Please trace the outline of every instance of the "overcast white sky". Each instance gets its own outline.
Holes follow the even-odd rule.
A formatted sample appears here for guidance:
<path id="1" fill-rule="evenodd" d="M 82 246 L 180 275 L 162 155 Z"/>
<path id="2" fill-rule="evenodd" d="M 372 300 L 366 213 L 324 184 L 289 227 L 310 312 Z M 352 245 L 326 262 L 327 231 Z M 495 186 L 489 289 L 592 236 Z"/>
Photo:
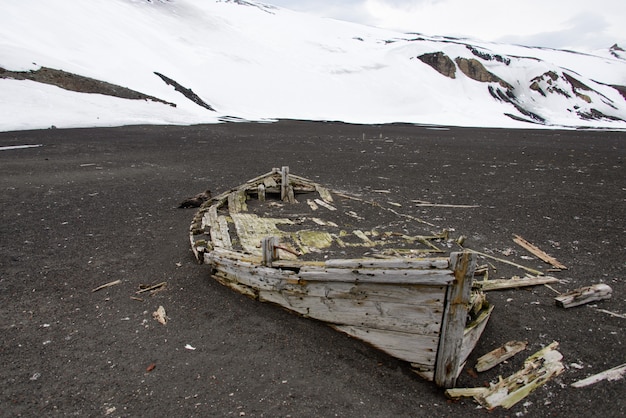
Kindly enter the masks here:
<path id="1" fill-rule="evenodd" d="M 407 32 L 417 32 L 429 35 L 464 36 L 481 40 L 587 51 L 609 47 L 616 43 L 626 50 L 626 0 L 620 0 L 478 0 L 264 0 L 265 3 L 322 16 Z"/>

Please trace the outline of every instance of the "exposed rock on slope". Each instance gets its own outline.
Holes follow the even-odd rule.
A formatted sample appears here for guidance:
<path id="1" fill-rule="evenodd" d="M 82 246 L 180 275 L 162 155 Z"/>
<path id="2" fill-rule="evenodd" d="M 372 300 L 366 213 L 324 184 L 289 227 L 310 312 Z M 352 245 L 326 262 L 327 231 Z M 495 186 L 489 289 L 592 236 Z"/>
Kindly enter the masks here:
<path id="1" fill-rule="evenodd" d="M 459 57 L 455 59 L 455 61 L 461 71 L 470 78 L 482 82 L 498 82 L 502 87 L 512 89 L 512 86 L 497 76 L 490 72 L 477 60 L 472 58 L 468 59 Z"/>
<path id="2" fill-rule="evenodd" d="M 106 95 L 125 99 L 142 100 L 149 100 L 166 104 L 176 108 L 176 105 L 158 98 L 135 91 L 118 85 L 56 69 L 44 67 L 34 71 L 10 71 L 0 67 L 0 78 L 20 80 L 28 80 L 56 86 L 66 90 L 84 93 L 92 93 Z"/>
<path id="3" fill-rule="evenodd" d="M 436 70 L 443 75 L 452 79 L 456 78 L 456 67 L 454 63 L 447 55 L 442 52 L 436 52 L 424 54 L 418 57 L 418 59 L 427 64 Z"/>
<path id="4" fill-rule="evenodd" d="M 195 93 L 190 89 L 183 86 L 174 80 L 158 72 L 154 72 L 154 74 L 161 78 L 165 83 L 174 87 L 174 89 L 182 94 L 187 98 L 198 105 L 203 107 L 211 111 L 215 111 L 215 109 L 211 106 L 205 102 Z"/>

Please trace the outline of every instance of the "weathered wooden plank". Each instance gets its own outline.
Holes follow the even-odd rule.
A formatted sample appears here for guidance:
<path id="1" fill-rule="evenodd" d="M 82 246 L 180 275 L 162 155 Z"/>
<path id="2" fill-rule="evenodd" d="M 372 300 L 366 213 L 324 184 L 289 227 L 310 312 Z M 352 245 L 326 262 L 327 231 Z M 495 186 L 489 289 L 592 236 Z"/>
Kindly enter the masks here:
<path id="1" fill-rule="evenodd" d="M 216 206 L 212 206 L 205 216 L 208 216 L 208 223 L 210 227 L 210 235 L 213 246 L 220 247 L 228 249 L 232 249 L 232 244 L 230 238 L 228 227 L 228 222 L 224 216 L 218 215 Z"/>
<path id="2" fill-rule="evenodd" d="M 265 266 L 271 267 L 274 260 L 278 258 L 277 250 L 275 245 L 278 245 L 278 238 L 271 236 L 269 237 L 265 237 L 261 240 L 262 258 L 263 259 L 262 264 Z"/>
<path id="3" fill-rule="evenodd" d="M 356 236 L 361 239 L 366 246 L 374 246 L 374 244 L 373 242 L 363 231 L 359 230 L 354 230 L 353 233 Z"/>
<path id="4" fill-rule="evenodd" d="M 332 259 L 325 262 L 326 268 L 342 268 L 359 269 L 363 268 L 404 269 L 449 269 L 449 258 L 418 259 L 396 258 L 391 259 Z"/>
<path id="5" fill-rule="evenodd" d="M 266 188 L 264 184 L 259 184 L 257 187 L 257 191 L 258 199 L 259 201 L 264 202 L 266 199 Z"/>
<path id="6" fill-rule="evenodd" d="M 524 287 L 555 283 L 559 282 L 559 279 L 551 276 L 540 276 L 542 277 L 529 276 L 521 278 L 517 276 L 514 276 L 510 279 L 499 279 L 475 281 L 472 285 L 484 291 L 489 291 Z"/>
<path id="7" fill-rule="evenodd" d="M 397 358 L 419 365 L 420 369 L 428 370 L 434 368 L 438 339 L 427 336 L 423 336 L 393 331 L 383 330 L 378 330 L 352 326 L 339 326 L 335 325 L 334 328 L 349 335 L 364 341 L 377 348 Z"/>
<path id="8" fill-rule="evenodd" d="M 464 330 L 462 342 L 459 354 L 459 365 L 456 372 L 456 377 L 459 376 L 467 359 L 474 349 L 478 342 L 487 324 L 494 307 L 493 305 L 488 308 L 484 309 L 478 317 L 468 326 Z"/>
<path id="9" fill-rule="evenodd" d="M 611 298 L 612 288 L 606 284 L 600 283 L 585 287 L 583 287 L 561 295 L 555 298 L 556 305 L 564 308 L 568 308 L 577 306 L 595 301 L 603 300 Z"/>
<path id="10" fill-rule="evenodd" d="M 613 381 L 620 380 L 626 376 L 626 363 L 610 369 L 588 377 L 584 379 L 578 381 L 571 384 L 572 387 L 580 388 L 594 384 L 604 380 Z"/>
<path id="11" fill-rule="evenodd" d="M 411 284 L 433 285 L 437 286 L 448 285 L 454 281 L 454 276 L 449 270 L 435 270 L 389 269 L 366 269 L 318 268 L 311 266 L 305 266 L 300 270 L 299 275 L 303 280 L 310 281 L 323 281 L 334 282 L 367 283 Z"/>
<path id="12" fill-rule="evenodd" d="M 539 258 L 543 261 L 559 269 L 567 269 L 567 267 L 554 258 L 543 251 L 533 244 L 529 242 L 522 237 L 518 235 L 514 235 L 514 242 L 521 246 Z"/>
<path id="13" fill-rule="evenodd" d="M 329 203 L 333 202 L 333 198 L 331 192 L 326 188 L 320 185 L 316 184 L 315 188 L 319 195 L 322 200 L 328 203 Z"/>
<path id="14" fill-rule="evenodd" d="M 232 244 L 229 231 L 228 222 L 227 217 L 219 215 L 218 218 L 219 229 L 218 230 L 220 234 L 220 239 L 222 247 L 228 249 L 232 249 Z"/>
<path id="15" fill-rule="evenodd" d="M 435 383 L 442 387 L 449 388 L 455 386 L 458 371 L 462 363 L 461 356 L 464 332 L 470 296 L 471 284 L 476 263 L 476 255 L 466 252 L 464 253 L 452 253 L 450 262 L 454 272 L 454 284 L 448 288 L 441 335 L 437 355 L 437 361 L 435 369 Z"/>
<path id="16" fill-rule="evenodd" d="M 440 329 L 443 304 L 424 305 L 422 306 L 411 304 L 393 303 L 364 300 L 323 298 L 299 295 L 295 296 L 285 291 L 273 291 L 259 290 L 259 300 L 278 304 L 301 315 L 323 321 L 331 324 L 348 325 L 410 333 L 420 335 L 429 335 L 437 338 Z"/>
<path id="17" fill-rule="evenodd" d="M 416 305 L 431 305 L 440 304 L 443 306 L 446 290 L 446 286 L 402 285 L 398 285 L 362 283 L 357 284 L 351 283 L 334 282 L 330 283 L 320 282 L 304 282 L 306 283 L 288 284 L 283 284 L 281 290 L 296 296 L 304 295 L 321 298 L 340 299 L 365 300 L 376 302 L 383 302 L 402 303 Z"/>
<path id="18" fill-rule="evenodd" d="M 270 290 L 274 290 L 290 280 L 297 281 L 294 272 L 274 269 L 257 265 L 243 261 L 233 260 L 220 257 L 210 252 L 205 258 L 217 270 L 223 273 L 234 280 L 255 289 Z"/>
<path id="19" fill-rule="evenodd" d="M 234 213 L 243 212 L 247 211 L 247 206 L 246 202 L 247 198 L 247 193 L 245 188 L 241 188 L 236 191 L 228 195 L 228 209 L 231 214 Z"/>
<path id="20" fill-rule="evenodd" d="M 321 206 L 331 211 L 335 211 L 338 209 L 333 206 L 320 199 L 316 199 L 318 198 L 314 199 L 314 202 L 320 206 Z"/>
<path id="21" fill-rule="evenodd" d="M 480 357 L 477 361 L 475 368 L 479 373 L 490 369 L 512 357 L 516 354 L 526 349 L 528 343 L 525 341 L 510 341 Z"/>

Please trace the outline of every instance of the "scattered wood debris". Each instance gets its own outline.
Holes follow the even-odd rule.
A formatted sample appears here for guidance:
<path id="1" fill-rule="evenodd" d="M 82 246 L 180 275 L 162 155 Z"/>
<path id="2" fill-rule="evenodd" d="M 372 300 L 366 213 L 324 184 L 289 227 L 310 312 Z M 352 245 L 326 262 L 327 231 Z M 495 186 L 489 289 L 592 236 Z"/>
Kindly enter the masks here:
<path id="1" fill-rule="evenodd" d="M 150 373 L 149 372 L 153 371 L 156 367 L 156 363 L 151 363 L 151 364 L 147 366 L 146 371 L 146 372 Z"/>
<path id="2" fill-rule="evenodd" d="M 571 384 L 572 387 L 580 388 L 594 384 L 604 380 L 610 381 L 614 381 L 622 379 L 626 374 L 626 363 L 621 365 L 602 372 L 588 377 Z"/>
<path id="3" fill-rule="evenodd" d="M 602 309 L 597 308 L 596 310 L 600 312 L 605 313 L 611 316 L 620 318 L 625 319 L 626 319 L 626 314 L 621 314 Z"/>
<path id="4" fill-rule="evenodd" d="M 508 409 L 526 397 L 533 391 L 564 371 L 564 367 L 562 363 L 562 354 L 556 350 L 559 342 L 554 342 L 531 356 L 526 360 L 521 370 L 504 379 L 500 379 L 498 383 L 491 384 L 489 388 L 446 389 L 446 395 L 451 398 L 472 397 L 483 406 L 490 410 L 498 406 Z"/>
<path id="5" fill-rule="evenodd" d="M 527 250 L 539 258 L 543 261 L 549 264 L 558 269 L 564 270 L 568 268 L 553 257 L 549 255 L 534 245 L 518 235 L 514 235 L 513 241 Z"/>
<path id="6" fill-rule="evenodd" d="M 512 357 L 516 354 L 526 349 L 528 343 L 524 341 L 510 341 L 479 358 L 475 367 L 476 371 L 481 372 L 488 370 Z"/>
<path id="7" fill-rule="evenodd" d="M 535 276 L 526 276 L 524 277 L 514 276 L 509 279 L 492 279 L 494 280 L 486 279 L 473 282 L 473 286 L 479 288 L 483 291 L 499 290 L 532 286 L 540 285 L 559 282 L 559 279 L 551 276 L 545 276 L 541 277 Z"/>
<path id="8" fill-rule="evenodd" d="M 411 200 L 411 202 L 415 203 L 415 206 L 420 207 L 431 207 L 452 208 L 477 208 L 481 206 L 479 205 L 456 204 L 441 204 L 418 200 Z"/>
<path id="9" fill-rule="evenodd" d="M 163 306 L 159 306 L 157 310 L 152 314 L 153 318 L 163 325 L 166 325 L 168 319 L 165 310 Z"/>
<path id="10" fill-rule="evenodd" d="M 567 308 L 573 307 L 592 302 L 611 298 L 612 291 L 611 287 L 602 283 L 580 288 L 560 295 L 555 298 L 556 305 L 560 307 Z"/>
<path id="11" fill-rule="evenodd" d="M 519 268 L 527 271 L 532 274 L 539 276 L 545 275 L 540 271 L 521 265 L 510 261 L 505 259 L 495 257 L 491 255 L 484 253 L 471 249 L 465 249 L 468 251 L 479 255 L 483 257 L 488 258 L 507 264 L 512 265 Z"/>
<path id="12" fill-rule="evenodd" d="M 103 289 L 117 285 L 122 283 L 122 281 L 120 280 L 117 280 L 110 282 L 97 287 L 96 288 L 92 290 L 92 292 L 96 292 Z"/>
<path id="13" fill-rule="evenodd" d="M 136 294 L 142 294 L 140 293 L 150 292 L 158 290 L 162 290 L 167 284 L 167 282 L 162 282 L 157 284 L 148 286 L 140 285 L 140 290 L 137 291 Z"/>

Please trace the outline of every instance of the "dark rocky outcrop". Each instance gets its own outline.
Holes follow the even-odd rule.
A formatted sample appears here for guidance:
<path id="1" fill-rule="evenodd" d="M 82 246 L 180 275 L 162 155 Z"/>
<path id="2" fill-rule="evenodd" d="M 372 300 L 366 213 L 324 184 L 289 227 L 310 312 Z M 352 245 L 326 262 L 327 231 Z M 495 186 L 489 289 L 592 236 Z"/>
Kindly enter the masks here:
<path id="1" fill-rule="evenodd" d="M 427 53 L 417 57 L 419 60 L 430 66 L 441 74 L 452 79 L 456 78 L 456 67 L 453 61 L 447 55 L 442 52 L 436 52 L 432 53 Z"/>
<path id="2" fill-rule="evenodd" d="M 157 76 L 161 78 L 165 83 L 174 87 L 174 89 L 182 94 L 187 98 L 197 104 L 211 111 L 215 111 L 215 109 L 211 106 L 205 102 L 196 94 L 192 90 L 188 88 L 184 87 L 174 80 L 158 72 L 154 72 Z"/>
<path id="3" fill-rule="evenodd" d="M 512 86 L 494 74 L 488 71 L 478 60 L 471 58 L 470 59 L 457 57 L 455 61 L 460 70 L 467 76 L 472 79 L 481 82 L 497 82 L 504 88 L 513 90 Z"/>
<path id="4" fill-rule="evenodd" d="M 472 52 L 476 56 L 484 60 L 489 61 L 495 61 L 503 63 L 508 66 L 511 62 L 510 58 L 504 57 L 501 55 L 495 54 L 491 54 L 483 51 L 471 45 L 466 45 L 466 48 Z"/>
<path id="5" fill-rule="evenodd" d="M 117 85 L 88 77 L 83 76 L 61 70 L 45 67 L 32 71 L 10 71 L 0 67 L 0 78 L 20 80 L 28 80 L 56 86 L 66 90 L 84 93 L 92 93 L 106 95 L 125 99 L 142 100 L 149 100 L 166 104 L 176 108 L 176 104 Z"/>

